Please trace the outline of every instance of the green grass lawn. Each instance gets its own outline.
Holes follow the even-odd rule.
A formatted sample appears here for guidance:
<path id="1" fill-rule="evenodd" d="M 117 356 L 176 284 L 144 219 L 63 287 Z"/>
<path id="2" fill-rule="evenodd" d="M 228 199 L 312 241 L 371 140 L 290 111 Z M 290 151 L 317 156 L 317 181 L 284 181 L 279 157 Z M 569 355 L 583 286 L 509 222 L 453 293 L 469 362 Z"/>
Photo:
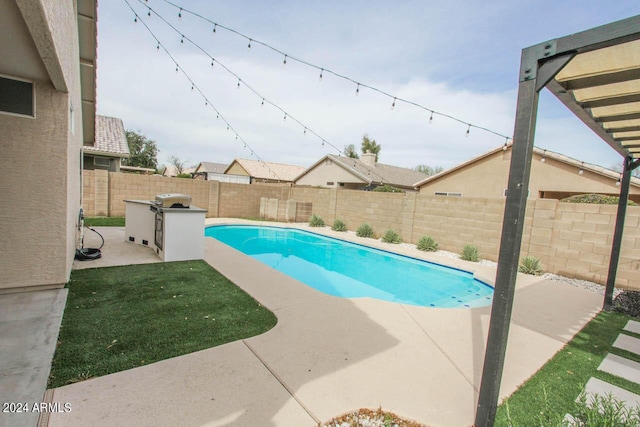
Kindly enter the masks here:
<path id="1" fill-rule="evenodd" d="M 575 410 L 575 400 L 591 377 L 595 377 L 631 391 L 640 395 L 640 385 L 627 381 L 623 379 L 597 370 L 597 368 L 607 353 L 616 354 L 640 362 L 640 356 L 612 347 L 613 343 L 631 316 L 615 313 L 601 312 L 588 324 L 560 351 L 498 408 L 496 426 L 561 426 L 564 415 Z"/>
<path id="2" fill-rule="evenodd" d="M 49 382 L 51 388 L 136 367 L 260 334 L 272 328 L 277 322 L 275 315 L 203 261 L 187 261 L 80 270 L 73 271 L 68 286 L 69 292 Z"/>
<path id="3" fill-rule="evenodd" d="M 114 226 L 125 227 L 125 217 L 85 217 L 84 222 L 85 226 L 91 226 L 89 227 L 98 226 Z"/>

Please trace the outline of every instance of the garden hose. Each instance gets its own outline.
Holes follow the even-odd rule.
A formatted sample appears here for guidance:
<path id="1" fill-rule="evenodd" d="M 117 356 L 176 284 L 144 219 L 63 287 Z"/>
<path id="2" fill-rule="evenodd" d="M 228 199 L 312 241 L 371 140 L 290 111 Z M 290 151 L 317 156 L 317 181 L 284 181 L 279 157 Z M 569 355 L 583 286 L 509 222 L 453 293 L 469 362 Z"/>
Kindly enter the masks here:
<path id="1" fill-rule="evenodd" d="M 97 231 L 93 228 L 89 227 L 85 227 L 96 233 L 101 238 L 102 242 L 99 248 L 84 248 L 84 235 L 82 238 L 81 248 L 76 249 L 75 259 L 81 261 L 86 261 L 95 260 L 101 258 L 101 249 L 104 245 L 104 237 Z"/>

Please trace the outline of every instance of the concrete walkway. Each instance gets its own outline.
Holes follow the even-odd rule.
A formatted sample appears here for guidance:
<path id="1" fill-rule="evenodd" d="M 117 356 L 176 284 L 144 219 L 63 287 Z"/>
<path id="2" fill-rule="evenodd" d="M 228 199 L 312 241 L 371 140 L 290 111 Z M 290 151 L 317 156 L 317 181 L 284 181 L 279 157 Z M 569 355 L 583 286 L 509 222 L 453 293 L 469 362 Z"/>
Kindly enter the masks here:
<path id="1" fill-rule="evenodd" d="M 279 323 L 265 334 L 138 368 L 58 388 L 52 392 L 51 402 L 71 405 L 71 413 L 51 413 L 48 426 L 170 426 L 174 425 L 195 426 L 314 426 L 319 422 L 360 407 L 383 408 L 430 425 L 465 426 L 472 425 L 483 361 L 490 308 L 466 309 L 438 309 L 397 304 L 370 299 L 342 299 L 320 293 L 212 239 L 206 239 L 206 261 L 276 314 Z M 519 277 L 501 393 L 505 398 L 535 372 L 599 311 L 602 296 L 561 283 L 523 276 Z M 452 260 L 438 259 L 442 263 L 449 262 L 470 267 L 486 278 L 496 274 L 494 269 Z M 411 255 L 428 258 L 438 256 L 415 251 Z M 114 258 L 118 257 L 116 247 L 106 247 Z M 118 242 L 118 247 L 131 246 L 128 242 Z M 130 257 L 122 263 L 134 263 Z"/>

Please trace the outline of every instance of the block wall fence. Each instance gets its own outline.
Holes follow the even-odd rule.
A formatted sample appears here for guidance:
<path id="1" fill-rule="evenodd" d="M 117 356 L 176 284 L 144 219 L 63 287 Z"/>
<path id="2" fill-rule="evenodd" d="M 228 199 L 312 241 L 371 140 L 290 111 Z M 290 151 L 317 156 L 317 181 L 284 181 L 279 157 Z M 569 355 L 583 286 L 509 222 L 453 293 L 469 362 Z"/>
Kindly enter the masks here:
<path id="1" fill-rule="evenodd" d="M 336 219 L 343 220 L 351 231 L 366 221 L 380 234 L 389 229 L 397 231 L 405 242 L 416 243 L 423 235 L 430 235 L 438 242 L 441 249 L 459 253 L 466 242 L 478 246 L 482 258 L 497 261 L 504 208 L 504 199 L 459 197 L 429 196 L 416 193 L 381 193 L 352 190 L 300 187 L 278 184 L 254 184 L 250 185 L 97 171 L 84 171 L 84 207 L 86 216 L 125 216 L 124 198 L 150 200 L 160 193 L 185 193 L 191 195 L 193 205 L 207 209 L 207 217 L 260 218 L 260 197 L 310 203 L 312 213 L 321 216 L 329 226 Z M 541 259 L 545 271 L 605 284 L 607 275 L 617 206 L 563 203 L 552 199 L 537 199 L 528 201 L 526 213 L 521 255 L 532 255 Z M 619 287 L 640 290 L 640 207 L 628 207 L 616 284 Z"/>

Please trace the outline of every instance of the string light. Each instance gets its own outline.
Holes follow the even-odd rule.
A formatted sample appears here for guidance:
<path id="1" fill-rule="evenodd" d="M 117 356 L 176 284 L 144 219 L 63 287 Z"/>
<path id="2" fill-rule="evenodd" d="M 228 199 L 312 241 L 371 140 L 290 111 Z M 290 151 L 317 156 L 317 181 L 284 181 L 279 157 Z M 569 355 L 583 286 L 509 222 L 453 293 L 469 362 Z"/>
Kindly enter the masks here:
<path id="1" fill-rule="evenodd" d="M 546 148 L 543 152 L 542 159 L 541 157 L 541 162 L 544 162 L 542 163 L 546 162 Z"/>
<path id="2" fill-rule="evenodd" d="M 134 23 L 137 23 L 138 21 L 138 19 L 137 14 L 134 19 Z"/>
<path id="3" fill-rule="evenodd" d="M 303 133 L 305 136 L 307 132 L 307 128 L 305 126 Z"/>
<path id="4" fill-rule="evenodd" d="M 358 83 L 356 90 L 356 96 L 359 94 L 360 90 L 360 84 Z"/>
<path id="5" fill-rule="evenodd" d="M 180 43 L 183 44 L 184 44 L 184 35 L 181 35 L 181 38 Z"/>
<path id="6" fill-rule="evenodd" d="M 285 54 L 284 56 L 283 65 L 286 65 L 287 63 L 287 59 L 288 55 Z"/>
<path id="7" fill-rule="evenodd" d="M 247 45 L 248 49 L 251 49 L 251 41 L 253 40 L 249 39 L 248 46 Z"/>
<path id="8" fill-rule="evenodd" d="M 147 17 L 151 17 L 151 10 L 149 7 L 148 11 L 147 15 L 149 16 Z"/>
<path id="9" fill-rule="evenodd" d="M 284 56 L 283 64 L 286 64 L 288 58 L 321 71 L 319 77 L 321 81 L 325 71 L 345 80 L 351 81 L 352 83 L 357 84 L 355 80 L 349 77 L 333 71 L 324 67 L 321 67 L 299 58 L 291 56 L 279 49 L 272 46 L 267 43 L 254 39 L 232 28 L 217 23 L 202 15 L 184 8 L 169 0 L 162 0 L 166 3 L 180 10 L 180 12 L 185 11 L 200 19 L 214 25 L 213 32 L 215 33 L 218 26 L 241 37 L 263 46 L 275 52 Z M 394 99 L 394 103 L 400 101 L 428 111 L 433 112 L 451 120 L 488 132 L 500 137 L 511 139 L 510 137 L 482 126 L 474 125 L 460 119 L 451 115 L 436 111 L 428 108 L 416 102 L 412 101 L 392 95 L 382 90 L 372 86 L 360 82 L 360 85 L 383 95 Z M 142 0 L 138 0 L 141 4 Z"/>
<path id="10" fill-rule="evenodd" d="M 181 7 L 178 13 L 178 18 L 181 19 L 182 17 L 182 10 L 183 10 Z"/>
<path id="11" fill-rule="evenodd" d="M 429 124 L 432 124 L 433 120 L 433 116 L 434 112 L 432 110 L 430 116 L 429 120 Z"/>
<path id="12" fill-rule="evenodd" d="M 264 106 L 264 103 L 265 101 L 263 97 L 261 104 L 261 106 Z"/>
<path id="13" fill-rule="evenodd" d="M 578 172 L 579 175 L 583 175 L 584 171 L 583 166 L 584 166 L 584 162 L 582 162 L 581 166 Z"/>
<path id="14" fill-rule="evenodd" d="M 240 85 L 241 81 L 242 80 L 238 79 L 237 86 L 238 90 L 240 87 Z"/>
<path id="15" fill-rule="evenodd" d="M 469 137 L 471 125 L 469 124 L 466 131 L 465 136 L 465 137 Z"/>
<path id="16" fill-rule="evenodd" d="M 391 106 L 392 111 L 394 109 L 396 104 L 396 99 L 398 99 L 394 97 L 393 102 Z"/>
<path id="17" fill-rule="evenodd" d="M 182 72 L 197 90 L 205 101 L 206 105 L 210 104 L 204 93 L 193 82 L 184 69 L 180 66 L 176 60 L 149 27 L 141 18 L 141 22 L 149 33 L 157 43 L 157 51 L 161 47 L 169 57 L 176 65 L 176 72 Z M 315 132 L 277 105 L 263 97 L 262 98 L 262 105 L 267 102 L 284 113 L 284 121 L 288 116 L 315 136 L 322 141 L 322 145 L 329 144 L 340 156 L 344 153 L 339 148 L 327 141 Z M 190 39 L 189 37 L 185 36 L 164 18 L 151 8 L 149 8 L 152 12 L 162 20 L 166 24 L 192 44 L 212 59 L 212 67 L 216 60 L 201 47 Z M 218 110 L 212 104 L 211 106 L 216 112 L 216 118 L 224 121 L 227 126 L 227 130 L 231 129 L 230 123 L 225 118 L 221 116 Z M 240 77 L 217 60 L 224 70 L 237 77 L 241 81 Z M 252 91 L 256 95 L 261 96 L 259 93 L 249 86 L 246 82 L 242 81 L 243 85 Z M 136 16 L 138 16 L 130 4 L 128 0 L 123 0 Z M 253 150 L 251 155 L 255 154 L 259 161 L 264 162 Z M 246 143 L 243 138 L 239 137 L 239 138 L 245 145 Z M 278 176 L 275 172 L 271 171 L 274 176 Z M 284 61 L 287 60 L 288 55 L 285 55 Z M 266 167 L 271 170 L 269 166 L 265 164 Z M 377 174 L 380 178 L 382 183 L 382 177 Z M 234 132 L 238 133 L 233 129 Z"/>
<path id="18" fill-rule="evenodd" d="M 287 117 L 287 115 L 285 112 L 283 119 L 283 121 L 286 121 Z"/>

